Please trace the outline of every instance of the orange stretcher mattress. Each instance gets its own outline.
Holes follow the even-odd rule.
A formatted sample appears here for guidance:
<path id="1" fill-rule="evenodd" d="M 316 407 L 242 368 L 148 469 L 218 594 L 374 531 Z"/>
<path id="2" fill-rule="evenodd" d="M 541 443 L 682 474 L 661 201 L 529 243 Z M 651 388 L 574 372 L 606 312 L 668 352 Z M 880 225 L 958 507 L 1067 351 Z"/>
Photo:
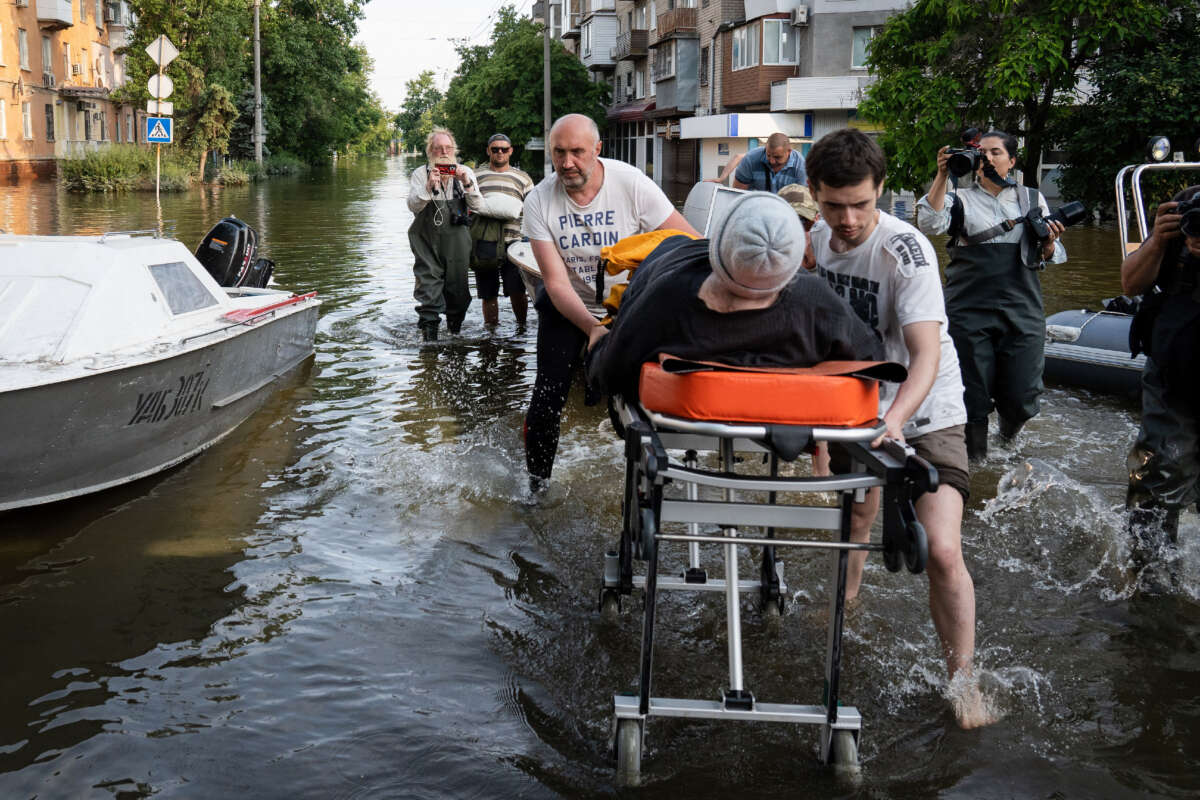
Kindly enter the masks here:
<path id="1" fill-rule="evenodd" d="M 820 367 L 779 371 L 702 370 L 677 373 L 665 370 L 659 363 L 645 363 L 641 369 L 639 391 L 642 405 L 649 410 L 682 418 L 711 421 L 838 427 L 863 427 L 875 424 L 878 417 L 878 385 L 876 381 L 844 374 L 831 374 Z"/>

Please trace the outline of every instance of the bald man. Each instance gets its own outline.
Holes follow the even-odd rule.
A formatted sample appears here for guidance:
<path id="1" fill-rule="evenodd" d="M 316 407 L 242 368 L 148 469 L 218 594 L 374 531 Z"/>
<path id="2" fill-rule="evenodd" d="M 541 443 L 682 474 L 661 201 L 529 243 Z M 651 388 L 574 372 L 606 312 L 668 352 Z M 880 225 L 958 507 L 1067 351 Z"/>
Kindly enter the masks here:
<path id="1" fill-rule="evenodd" d="M 658 229 L 674 229 L 700 236 L 674 207 L 662 191 L 644 173 L 623 162 L 600 157 L 601 141 L 595 121 L 581 114 L 568 114 L 553 123 L 548 144 L 554 170 L 526 197 L 522 232 L 529 238 L 544 284 L 534 303 L 539 321 L 537 344 L 537 375 L 525 424 L 525 443 L 531 490 L 540 490 L 551 475 L 558 444 L 561 416 L 572 378 L 585 352 L 609 330 L 598 323 L 606 311 L 594 301 L 601 248 L 631 235 Z"/>
<path id="2" fill-rule="evenodd" d="M 777 132 L 769 136 L 765 145 L 751 150 L 737 164 L 733 184 L 734 188 L 758 190 L 778 193 L 781 188 L 790 184 L 807 185 L 807 177 L 804 160 L 800 153 L 792 148 L 790 140 L 786 134 Z"/>

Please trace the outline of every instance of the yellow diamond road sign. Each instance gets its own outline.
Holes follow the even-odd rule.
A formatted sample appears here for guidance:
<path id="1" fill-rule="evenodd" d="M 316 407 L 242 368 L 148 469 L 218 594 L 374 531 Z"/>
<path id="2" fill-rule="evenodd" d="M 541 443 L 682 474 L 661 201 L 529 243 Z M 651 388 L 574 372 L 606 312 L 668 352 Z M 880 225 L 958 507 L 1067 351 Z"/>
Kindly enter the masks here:
<path id="1" fill-rule="evenodd" d="M 162 35 L 146 48 L 146 52 L 150 57 L 161 69 L 165 67 L 179 55 L 179 51 L 171 42 L 166 35 Z"/>

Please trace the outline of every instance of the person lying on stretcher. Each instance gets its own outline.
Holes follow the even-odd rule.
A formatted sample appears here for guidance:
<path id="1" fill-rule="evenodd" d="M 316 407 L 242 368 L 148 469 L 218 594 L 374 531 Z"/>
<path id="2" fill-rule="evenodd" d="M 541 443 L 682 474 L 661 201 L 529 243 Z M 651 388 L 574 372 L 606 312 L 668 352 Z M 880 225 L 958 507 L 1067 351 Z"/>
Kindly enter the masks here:
<path id="1" fill-rule="evenodd" d="M 712 225 L 710 239 L 694 239 L 681 234 L 664 239 L 637 268 L 621 298 L 619 312 L 610 331 L 592 336 L 586 370 L 590 385 L 605 394 L 619 394 L 630 400 L 636 399 L 641 365 L 663 353 L 687 359 L 707 360 L 742 366 L 808 366 L 828 360 L 881 361 L 885 353 L 879 338 L 822 279 L 799 270 L 806 248 L 805 232 L 793 208 L 780 196 L 765 192 L 752 192 L 739 196 Z"/>

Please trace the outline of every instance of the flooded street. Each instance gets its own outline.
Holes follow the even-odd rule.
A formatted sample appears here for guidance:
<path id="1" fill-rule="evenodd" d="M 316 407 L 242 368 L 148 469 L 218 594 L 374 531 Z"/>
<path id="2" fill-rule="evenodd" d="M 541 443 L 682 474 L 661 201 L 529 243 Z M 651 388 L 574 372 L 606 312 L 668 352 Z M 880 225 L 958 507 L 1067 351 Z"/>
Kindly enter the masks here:
<path id="1" fill-rule="evenodd" d="M 474 300 L 461 336 L 421 348 L 414 309 L 405 162 L 389 158 L 243 187 L 164 195 L 161 221 L 190 248 L 223 216 L 235 213 L 257 229 L 281 287 L 321 293 L 316 358 L 229 438 L 178 469 L 103 494 L 42 508 L 0 514 L 0 635 L 5 643 L 0 701 L 0 798 L 428 798 L 589 797 L 614 795 L 608 742 L 613 694 L 635 686 L 641 630 L 640 600 L 610 623 L 595 612 L 603 552 L 616 542 L 624 466 L 603 407 L 585 407 L 578 386 L 570 399 L 553 483 L 544 504 L 528 506 L 520 431 L 534 372 L 535 326 L 519 331 L 503 298 L 499 331 L 489 336 Z M 880 559 L 869 560 L 862 605 L 848 618 L 841 697 L 864 714 L 861 782 L 847 785 L 817 763 L 815 732 L 782 725 L 723 725 L 655 719 L 649 725 L 641 797 L 731 797 L 735 791 L 818 797 L 1196 797 L 1200 790 L 1200 524 L 1191 512 L 1181 521 L 1180 591 L 1155 598 L 1134 594 L 1123 533 L 1126 454 L 1137 429 L 1137 407 L 1129 401 L 1052 386 L 1013 450 L 997 447 L 973 475 L 963 540 L 978 597 L 978 667 L 1005 719 L 983 731 L 958 731 L 947 705 L 941 656 L 927 610 L 925 577 L 887 573 Z M 794 603 L 776 631 L 745 600 L 746 683 L 762 701 L 813 703 L 820 700 L 828 556 L 788 555 L 786 573 Z M 726 679 L 722 598 L 674 595 L 660 602 L 655 694 L 714 697 Z M 0 188 L 0 228 L 20 233 L 85 233 L 153 228 L 158 223 L 153 195 L 74 196 L 39 183 Z M 1119 292 L 1117 234 L 1110 228 L 1072 228 L 1064 238 L 1072 261 L 1044 272 L 1047 312 L 1090 306 Z"/>

